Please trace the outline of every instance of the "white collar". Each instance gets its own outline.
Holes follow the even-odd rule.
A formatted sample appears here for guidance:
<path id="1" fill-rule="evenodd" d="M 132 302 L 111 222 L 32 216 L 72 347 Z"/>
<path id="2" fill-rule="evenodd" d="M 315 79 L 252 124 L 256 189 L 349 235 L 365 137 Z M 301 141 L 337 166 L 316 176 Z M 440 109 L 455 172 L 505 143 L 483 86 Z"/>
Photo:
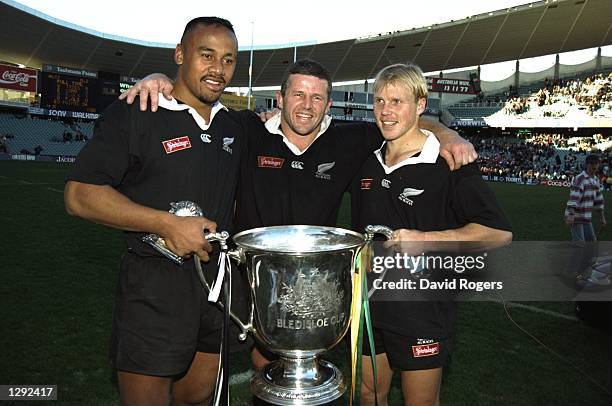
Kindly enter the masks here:
<path id="1" fill-rule="evenodd" d="M 294 154 L 299 156 L 305 153 L 312 144 L 312 142 L 308 147 L 302 151 L 285 136 L 281 130 L 280 126 L 281 122 L 281 112 L 280 112 L 272 117 L 266 121 L 265 126 L 269 133 L 273 134 L 277 134 L 282 136 L 284 142 L 291 151 Z M 323 134 L 327 130 L 331 123 L 332 117 L 326 114 L 323 119 L 321 125 L 320 131 L 314 139 L 313 142 Z"/>
<path id="2" fill-rule="evenodd" d="M 210 126 L 217 112 L 223 109 L 227 111 L 228 109 L 222 104 L 218 101 L 213 104 L 212 107 L 210 117 L 210 123 L 207 124 L 205 119 L 193 108 L 187 104 L 179 103 L 173 96 L 171 100 L 167 100 L 163 94 L 159 92 L 158 99 L 158 106 L 173 111 L 179 111 L 186 110 L 190 113 L 197 124 L 202 130 L 207 130 Z"/>
<path id="3" fill-rule="evenodd" d="M 398 163 L 390 167 L 386 166 L 382 152 L 383 148 L 387 141 L 384 141 L 380 148 L 373 152 L 387 175 L 399 168 L 406 165 L 411 165 L 423 163 L 435 163 L 439 155 L 440 143 L 433 133 L 427 130 L 420 129 L 427 137 L 422 150 L 418 156 L 409 157 Z"/>

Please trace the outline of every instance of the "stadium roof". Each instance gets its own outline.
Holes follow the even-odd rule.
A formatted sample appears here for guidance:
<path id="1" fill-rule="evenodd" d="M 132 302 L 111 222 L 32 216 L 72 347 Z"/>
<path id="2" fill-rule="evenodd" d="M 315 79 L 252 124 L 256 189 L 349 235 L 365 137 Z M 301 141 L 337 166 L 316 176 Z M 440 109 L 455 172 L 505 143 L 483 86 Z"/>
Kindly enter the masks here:
<path id="1" fill-rule="evenodd" d="M 278 86 L 282 74 L 296 53 L 297 58 L 309 57 L 323 63 L 332 73 L 334 82 L 372 78 L 378 70 L 391 63 L 414 61 L 425 71 L 434 71 L 527 58 L 612 44 L 612 0 L 547 0 L 469 17 L 461 20 L 404 31 L 388 32 L 369 37 L 326 43 L 255 50 L 253 61 L 253 86 Z M 138 78 L 153 72 L 163 72 L 173 77 L 176 70 L 173 60 L 173 46 L 134 40 L 101 33 L 57 20 L 9 0 L 0 0 L 0 26 L 1 60 L 40 69 L 44 63 L 96 71 L 111 72 Z M 248 86 L 249 50 L 241 48 L 232 86 Z"/>

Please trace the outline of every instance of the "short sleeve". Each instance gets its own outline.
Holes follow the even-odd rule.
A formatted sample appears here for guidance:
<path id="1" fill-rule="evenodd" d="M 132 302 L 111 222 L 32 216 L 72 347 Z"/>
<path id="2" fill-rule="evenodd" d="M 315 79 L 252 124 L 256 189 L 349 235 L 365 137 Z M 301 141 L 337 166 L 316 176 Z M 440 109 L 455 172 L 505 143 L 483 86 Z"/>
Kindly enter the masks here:
<path id="1" fill-rule="evenodd" d="M 131 120 L 130 106 L 122 101 L 116 101 L 107 108 L 98 119 L 95 124 L 93 136 L 82 149 L 76 160 L 75 167 L 68 173 L 66 180 L 98 185 L 108 185 L 117 187 L 121 182 L 130 165 L 130 153 L 129 149 Z"/>
<path id="2" fill-rule="evenodd" d="M 496 198 L 493 192 L 484 181 L 476 164 L 472 163 L 463 167 L 452 173 L 454 180 L 454 190 L 452 206 L 460 224 L 476 223 L 491 228 L 511 231 L 511 225 Z"/>

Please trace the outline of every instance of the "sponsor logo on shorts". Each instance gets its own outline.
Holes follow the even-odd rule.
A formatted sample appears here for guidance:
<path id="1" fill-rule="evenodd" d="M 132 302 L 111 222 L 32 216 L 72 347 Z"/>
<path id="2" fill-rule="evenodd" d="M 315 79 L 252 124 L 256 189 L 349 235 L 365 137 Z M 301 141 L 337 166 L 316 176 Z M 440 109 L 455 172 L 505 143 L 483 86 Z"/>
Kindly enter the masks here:
<path id="1" fill-rule="evenodd" d="M 361 190 L 370 190 L 373 180 L 372 178 L 363 178 L 365 179 L 361 179 Z"/>
<path id="2" fill-rule="evenodd" d="M 191 143 L 188 136 L 184 136 L 164 141 L 163 140 L 162 144 L 167 154 L 173 153 L 182 150 L 191 148 Z"/>
<path id="3" fill-rule="evenodd" d="M 278 169 L 282 168 L 285 159 L 281 158 L 264 156 L 259 156 L 257 157 L 258 161 L 258 167 L 265 168 L 269 168 Z"/>
<path id="4" fill-rule="evenodd" d="M 439 354 L 439 342 L 434 342 L 436 343 L 424 344 L 420 345 L 412 346 L 412 353 L 415 358 L 422 357 L 434 356 Z"/>
<path id="5" fill-rule="evenodd" d="M 326 163 L 319 164 L 316 171 L 315 175 L 317 178 L 329 180 L 331 179 L 331 175 L 326 173 L 328 171 L 334 167 L 335 165 L 335 160 L 334 162 Z"/>

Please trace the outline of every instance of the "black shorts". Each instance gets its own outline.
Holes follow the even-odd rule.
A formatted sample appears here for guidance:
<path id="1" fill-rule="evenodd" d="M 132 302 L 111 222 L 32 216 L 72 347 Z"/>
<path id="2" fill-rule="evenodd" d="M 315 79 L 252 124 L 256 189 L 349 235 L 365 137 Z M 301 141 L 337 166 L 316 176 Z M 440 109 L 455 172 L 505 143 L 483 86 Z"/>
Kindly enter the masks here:
<path id="1" fill-rule="evenodd" d="M 417 338 L 399 334 L 385 329 L 373 328 L 374 342 L 375 350 L 376 354 L 386 353 L 391 368 L 395 370 L 408 371 L 432 369 L 446 366 L 450 357 L 452 344 L 452 340 L 449 338 L 442 339 L 426 338 Z M 362 355 L 372 356 L 371 355 L 367 332 L 364 330 L 362 345 Z"/>
<path id="2" fill-rule="evenodd" d="M 145 257 L 132 253 L 128 253 L 122 256 L 113 319 L 110 348 L 110 358 L 117 370 L 156 376 L 176 376 L 187 371 L 196 352 L 219 353 L 223 315 L 218 306 L 208 301 L 192 261 L 188 261 L 182 266 L 177 266 L 168 260 L 160 257 Z M 239 329 L 231 322 L 230 341 L 230 351 L 247 350 L 248 346 L 238 341 Z M 207 281 L 213 281 L 213 275 L 207 274 Z"/>

